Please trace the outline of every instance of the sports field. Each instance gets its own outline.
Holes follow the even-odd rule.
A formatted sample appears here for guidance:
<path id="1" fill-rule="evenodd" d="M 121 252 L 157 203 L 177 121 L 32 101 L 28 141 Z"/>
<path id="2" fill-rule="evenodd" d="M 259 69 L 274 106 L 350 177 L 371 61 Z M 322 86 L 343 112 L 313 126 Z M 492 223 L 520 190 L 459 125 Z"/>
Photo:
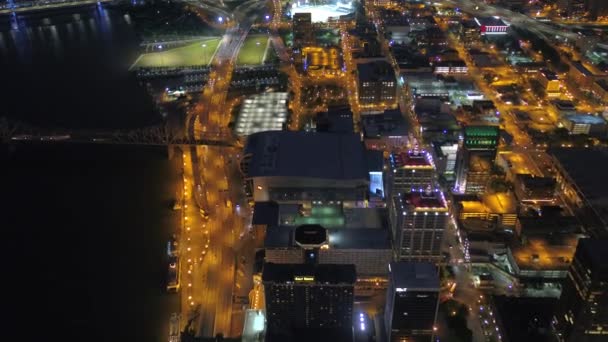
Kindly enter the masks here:
<path id="1" fill-rule="evenodd" d="M 218 38 L 203 40 L 180 47 L 174 48 L 170 48 L 156 52 L 142 54 L 133 65 L 132 69 L 144 67 L 175 67 L 186 66 L 205 65 L 209 64 L 210 60 L 214 55 L 220 41 L 219 37 Z"/>
<path id="2" fill-rule="evenodd" d="M 237 59 L 237 65 L 253 65 L 262 64 L 265 52 L 268 45 L 268 36 L 264 35 L 251 35 L 246 38 L 239 52 Z"/>

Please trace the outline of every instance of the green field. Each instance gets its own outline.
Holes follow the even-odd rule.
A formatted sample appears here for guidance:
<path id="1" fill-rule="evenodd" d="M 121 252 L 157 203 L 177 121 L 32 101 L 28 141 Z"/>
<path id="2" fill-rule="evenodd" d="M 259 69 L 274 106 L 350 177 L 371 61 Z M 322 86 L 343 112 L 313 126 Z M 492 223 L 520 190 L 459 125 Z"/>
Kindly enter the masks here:
<path id="1" fill-rule="evenodd" d="M 203 40 L 180 47 L 168 49 L 168 50 L 160 52 L 145 53 L 140 56 L 137 61 L 133 64 L 132 68 L 153 67 L 175 67 L 186 66 L 205 65 L 209 64 L 210 60 L 214 55 L 220 41 L 219 37 L 218 38 Z M 205 43 L 205 47 L 201 46 Z"/>
<path id="2" fill-rule="evenodd" d="M 246 38 L 240 50 L 239 54 L 237 58 L 237 65 L 255 65 L 263 63 L 263 59 L 268 42 L 268 36 L 264 35 L 251 35 Z"/>

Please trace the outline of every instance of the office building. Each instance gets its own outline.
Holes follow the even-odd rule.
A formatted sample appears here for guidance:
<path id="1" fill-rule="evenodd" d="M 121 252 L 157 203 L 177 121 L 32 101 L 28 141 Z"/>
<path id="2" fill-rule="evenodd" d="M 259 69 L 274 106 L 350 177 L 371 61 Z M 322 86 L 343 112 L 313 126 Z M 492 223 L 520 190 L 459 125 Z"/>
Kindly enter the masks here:
<path id="1" fill-rule="evenodd" d="M 460 157 L 458 162 L 457 185 L 457 190 L 467 194 L 478 194 L 484 192 L 491 175 L 492 166 L 494 165 L 499 138 L 499 128 L 496 126 L 469 126 L 464 128 L 464 139 Z"/>
<path id="2" fill-rule="evenodd" d="M 265 296 L 267 325 L 266 334 L 266 341 L 270 342 L 327 340 L 344 341 L 352 341 L 354 283 L 356 279 L 355 266 L 349 265 L 279 264 L 265 263 L 262 275 Z"/>
<path id="3" fill-rule="evenodd" d="M 603 17 L 608 16 L 608 3 L 604 0 L 585 0 L 584 2 L 586 11 L 590 14 L 591 18 L 596 19 L 599 17 Z"/>
<path id="4" fill-rule="evenodd" d="M 435 266 L 429 263 L 401 262 L 394 262 L 389 265 L 389 287 L 387 292 L 384 319 L 387 341 L 392 342 L 412 341 L 419 342 L 434 342 L 435 324 L 438 308 L 439 290 L 440 286 L 438 272 Z"/>
<path id="5" fill-rule="evenodd" d="M 608 340 L 608 262 L 608 240 L 602 239 L 580 239 L 559 299 L 554 322 L 560 341 L 567 342 L 602 342 Z"/>
<path id="6" fill-rule="evenodd" d="M 390 189 L 392 195 L 403 192 L 418 191 L 429 186 L 433 186 L 435 182 L 435 166 L 433 162 L 431 154 L 424 150 L 420 151 L 417 146 L 414 149 L 406 152 L 395 153 L 391 154 L 389 160 L 391 173 L 388 175 L 391 184 Z"/>
<path id="7" fill-rule="evenodd" d="M 393 196 L 389 211 L 393 237 L 394 253 L 397 260 L 438 262 L 441 257 L 440 249 L 444 232 L 449 220 L 448 206 L 442 192 L 428 188 L 426 190 L 400 194 Z"/>
<path id="8" fill-rule="evenodd" d="M 364 106 L 375 106 L 390 107 L 396 105 L 396 91 L 397 87 L 395 73 L 391 65 L 385 60 L 375 61 L 357 64 L 358 93 L 359 99 L 359 103 Z"/>
<path id="9" fill-rule="evenodd" d="M 294 46 L 306 46 L 314 44 L 314 33 L 312 25 L 311 13 L 295 13 L 292 18 L 293 32 L 293 42 Z"/>
<path id="10" fill-rule="evenodd" d="M 551 151 L 553 167 L 556 171 L 557 190 L 562 196 L 575 210 L 576 215 L 585 227 L 585 233 L 595 237 L 608 236 L 608 184 L 605 180 L 608 173 L 608 150 L 604 148 L 593 149 L 579 148 L 558 148 Z"/>

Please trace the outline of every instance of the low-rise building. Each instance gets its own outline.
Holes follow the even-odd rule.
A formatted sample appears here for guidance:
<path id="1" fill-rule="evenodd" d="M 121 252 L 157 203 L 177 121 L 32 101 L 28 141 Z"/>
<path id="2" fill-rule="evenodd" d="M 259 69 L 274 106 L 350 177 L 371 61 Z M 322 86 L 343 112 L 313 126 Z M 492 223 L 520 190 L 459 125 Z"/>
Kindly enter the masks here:
<path id="1" fill-rule="evenodd" d="M 361 122 L 366 148 L 372 150 L 378 150 L 390 152 L 396 149 L 400 149 L 408 145 L 409 127 L 403 115 L 399 109 L 389 109 L 378 115 L 366 115 L 361 117 Z"/>
<path id="2" fill-rule="evenodd" d="M 392 67 L 387 61 L 383 60 L 357 64 L 358 93 L 359 99 L 359 103 L 364 106 L 378 106 L 387 108 L 395 105 L 397 100 L 396 95 L 396 91 L 397 87 L 395 73 Z"/>
<path id="3" fill-rule="evenodd" d="M 514 189 L 515 187 L 515 193 L 519 201 L 524 202 L 531 202 L 535 203 L 544 202 L 555 202 L 556 183 L 557 185 L 555 178 L 549 177 L 538 177 L 527 174 L 518 174 L 515 178 Z"/>
<path id="4" fill-rule="evenodd" d="M 588 114 L 569 114 L 561 117 L 560 122 L 568 131 L 571 134 L 575 135 L 580 134 L 591 135 L 601 137 L 605 137 L 606 133 L 607 125 L 605 120 L 601 116 L 597 116 Z"/>

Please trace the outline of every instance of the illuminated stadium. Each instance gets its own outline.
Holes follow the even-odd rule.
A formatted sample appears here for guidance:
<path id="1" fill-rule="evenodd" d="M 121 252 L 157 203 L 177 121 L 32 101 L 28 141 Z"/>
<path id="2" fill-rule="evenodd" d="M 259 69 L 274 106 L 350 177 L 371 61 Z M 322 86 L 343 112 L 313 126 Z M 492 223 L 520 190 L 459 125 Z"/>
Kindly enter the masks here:
<path id="1" fill-rule="evenodd" d="M 354 11 L 352 0 L 296 0 L 291 4 L 290 11 L 290 17 L 297 13 L 311 13 L 312 22 L 326 22 L 331 18 L 337 19 L 341 16 L 349 14 Z"/>

